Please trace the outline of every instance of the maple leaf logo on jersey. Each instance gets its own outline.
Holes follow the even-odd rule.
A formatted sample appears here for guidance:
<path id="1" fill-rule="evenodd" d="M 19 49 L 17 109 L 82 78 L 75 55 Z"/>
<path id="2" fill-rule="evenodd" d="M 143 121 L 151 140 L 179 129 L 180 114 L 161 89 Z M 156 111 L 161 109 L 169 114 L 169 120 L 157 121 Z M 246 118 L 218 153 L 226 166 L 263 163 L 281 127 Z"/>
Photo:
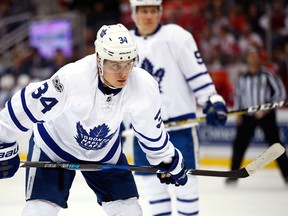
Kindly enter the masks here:
<path id="1" fill-rule="evenodd" d="M 150 60 L 149 61 L 146 57 L 142 62 L 141 67 L 142 68 L 150 73 L 158 83 L 159 85 L 159 90 L 161 94 L 162 92 L 162 90 L 161 83 L 163 79 L 165 72 L 164 68 L 159 68 L 158 70 L 154 71 L 154 67 Z"/>
<path id="2" fill-rule="evenodd" d="M 83 148 L 89 150 L 98 150 L 104 148 L 112 138 L 115 135 L 116 131 L 113 133 L 109 135 L 108 134 L 110 131 L 109 127 L 105 124 L 99 125 L 98 127 L 94 127 L 92 130 L 91 128 L 89 134 L 78 121 L 76 126 L 77 130 L 77 135 L 74 137 L 79 145 Z"/>

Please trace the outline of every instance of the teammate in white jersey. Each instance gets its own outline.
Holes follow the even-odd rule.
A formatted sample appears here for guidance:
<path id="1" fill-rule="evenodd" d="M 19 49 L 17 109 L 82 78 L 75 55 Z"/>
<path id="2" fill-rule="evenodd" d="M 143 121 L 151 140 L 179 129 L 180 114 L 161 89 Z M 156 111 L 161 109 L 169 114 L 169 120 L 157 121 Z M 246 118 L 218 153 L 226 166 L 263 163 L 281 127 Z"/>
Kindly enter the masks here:
<path id="1" fill-rule="evenodd" d="M 95 43 L 96 53 L 73 63 L 68 64 L 57 71 L 51 78 L 42 82 L 32 83 L 18 92 L 6 103 L 6 107 L 0 112 L 0 178 L 8 178 L 13 176 L 19 167 L 18 145 L 15 141 L 24 133 L 33 127 L 33 135 L 30 141 L 28 156 L 28 161 L 62 161 L 75 162 L 88 161 L 117 164 L 126 164 L 127 160 L 122 151 L 119 130 L 124 115 L 129 114 L 135 132 L 151 165 L 155 165 L 171 175 L 166 175 L 166 183 L 185 185 L 187 181 L 185 165 L 182 155 L 172 144 L 161 120 L 160 107 L 160 97 L 158 84 L 149 73 L 142 69 L 133 67 L 138 56 L 135 42 L 126 27 L 121 24 L 107 26 L 105 25 L 98 31 Z M 21 216 L 56 216 L 61 208 L 67 208 L 67 201 L 72 183 L 75 175 L 75 171 L 60 169 L 45 169 L 27 168 L 26 179 L 26 203 Z M 108 215 L 116 215 L 135 216 L 142 215 L 142 211 L 138 201 L 138 194 L 132 173 L 127 170 L 120 171 L 110 170 L 102 171 L 81 171 L 87 183 L 97 196 L 97 201 L 104 209 Z"/>
<path id="2" fill-rule="evenodd" d="M 161 25 L 160 22 L 162 10 L 162 0 L 130 0 L 132 13 L 132 17 L 137 27 L 131 31 L 132 35 L 136 41 L 139 54 L 139 66 L 149 72 L 158 82 L 161 95 L 162 104 L 161 111 L 163 121 L 168 123 L 172 121 L 178 121 L 196 117 L 196 112 L 197 104 L 204 106 L 204 113 L 207 114 L 207 123 L 213 125 L 224 125 L 227 118 L 227 111 L 225 103 L 222 97 L 218 95 L 192 35 L 181 27 L 174 24 Z M 172 142 L 182 153 L 188 167 L 192 169 L 197 168 L 198 162 L 198 140 L 196 128 L 196 124 L 192 125 L 186 125 L 170 128 L 169 134 Z M 143 180 L 149 201 L 152 215 L 171 215 L 172 211 L 171 204 L 172 197 L 169 193 L 167 186 L 159 183 L 155 175 L 145 175 L 142 173 L 135 173 L 143 175 Z M 189 176 L 187 184 L 183 187 L 175 187 L 175 191 L 177 198 L 177 210 L 179 215 L 198 215 L 199 207 L 198 196 L 198 185 L 196 176 Z M 138 140 L 134 139 L 134 162 L 137 164 L 148 164 L 148 163 L 138 144 Z"/>

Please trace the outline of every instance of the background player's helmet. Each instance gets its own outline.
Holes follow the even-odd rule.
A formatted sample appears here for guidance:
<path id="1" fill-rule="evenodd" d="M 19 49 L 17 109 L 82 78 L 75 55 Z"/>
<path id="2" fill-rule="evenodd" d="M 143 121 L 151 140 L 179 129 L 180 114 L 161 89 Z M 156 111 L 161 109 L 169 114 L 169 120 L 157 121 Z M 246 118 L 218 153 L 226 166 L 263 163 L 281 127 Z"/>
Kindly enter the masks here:
<path id="1" fill-rule="evenodd" d="M 135 22 L 135 15 L 137 6 L 159 6 L 160 13 L 162 14 L 162 0 L 130 0 L 130 4 L 132 12 L 132 18 Z"/>
<path id="2" fill-rule="evenodd" d="M 100 28 L 97 34 L 96 39 L 94 43 L 95 47 L 95 51 L 101 61 L 101 66 L 103 66 L 103 62 L 106 58 L 106 60 L 119 61 L 132 60 L 138 57 L 136 46 L 136 43 L 128 30 L 124 25 L 120 24 L 114 25 L 105 25 Z"/>
<path id="3" fill-rule="evenodd" d="M 134 8 L 138 6 L 161 6 L 162 2 L 162 0 L 130 0 L 130 3 L 131 7 L 135 7 Z"/>

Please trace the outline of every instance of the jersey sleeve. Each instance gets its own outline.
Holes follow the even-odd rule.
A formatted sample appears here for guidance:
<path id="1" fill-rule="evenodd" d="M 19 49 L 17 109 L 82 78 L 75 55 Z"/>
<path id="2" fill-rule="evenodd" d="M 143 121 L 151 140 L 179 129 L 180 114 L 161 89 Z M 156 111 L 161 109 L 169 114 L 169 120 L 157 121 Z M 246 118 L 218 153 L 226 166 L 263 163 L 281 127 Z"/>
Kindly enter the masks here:
<path id="1" fill-rule="evenodd" d="M 20 90 L 13 95 L 11 99 L 6 102 L 5 107 L 0 114 L 0 140 L 7 142 L 13 142 L 17 140 L 21 134 L 26 132 L 33 127 L 34 124 L 49 120 L 50 119 L 55 118 L 62 113 L 65 109 L 65 107 L 68 103 L 67 97 L 68 81 L 65 75 L 65 68 L 61 70 L 54 74 L 50 79 L 43 81 L 29 84 L 28 86 Z"/>
<path id="2" fill-rule="evenodd" d="M 161 102 L 159 90 L 157 82 L 151 77 L 152 82 L 145 88 L 146 90 L 141 95 L 141 97 L 138 96 L 139 100 L 135 101 L 133 109 L 130 114 L 132 126 L 141 148 L 145 153 L 148 161 L 153 165 L 157 165 L 163 161 L 171 159 L 174 155 L 174 145 L 170 142 L 168 133 L 166 132 L 161 116 Z M 141 86 L 138 86 L 138 89 L 141 89 Z"/>
<path id="3" fill-rule="evenodd" d="M 195 41 L 193 37 L 189 32 L 185 30 L 178 26 L 178 30 L 174 32 L 175 41 L 179 41 L 174 44 L 175 47 L 173 49 L 176 53 L 176 59 L 191 90 L 195 94 L 197 101 L 199 105 L 203 105 L 208 99 L 210 95 L 216 94 L 216 89 L 211 77 L 208 72 L 207 68 Z"/>

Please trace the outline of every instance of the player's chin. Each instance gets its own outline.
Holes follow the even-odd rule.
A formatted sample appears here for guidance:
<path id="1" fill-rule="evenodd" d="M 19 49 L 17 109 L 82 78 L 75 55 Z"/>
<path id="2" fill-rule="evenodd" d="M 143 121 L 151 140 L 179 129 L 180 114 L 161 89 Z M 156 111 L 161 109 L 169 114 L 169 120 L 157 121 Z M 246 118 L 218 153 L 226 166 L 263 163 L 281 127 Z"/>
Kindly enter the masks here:
<path id="1" fill-rule="evenodd" d="M 122 81 L 118 81 L 116 85 L 118 88 L 124 87 L 126 85 L 127 81 L 128 80 L 120 80 Z"/>

